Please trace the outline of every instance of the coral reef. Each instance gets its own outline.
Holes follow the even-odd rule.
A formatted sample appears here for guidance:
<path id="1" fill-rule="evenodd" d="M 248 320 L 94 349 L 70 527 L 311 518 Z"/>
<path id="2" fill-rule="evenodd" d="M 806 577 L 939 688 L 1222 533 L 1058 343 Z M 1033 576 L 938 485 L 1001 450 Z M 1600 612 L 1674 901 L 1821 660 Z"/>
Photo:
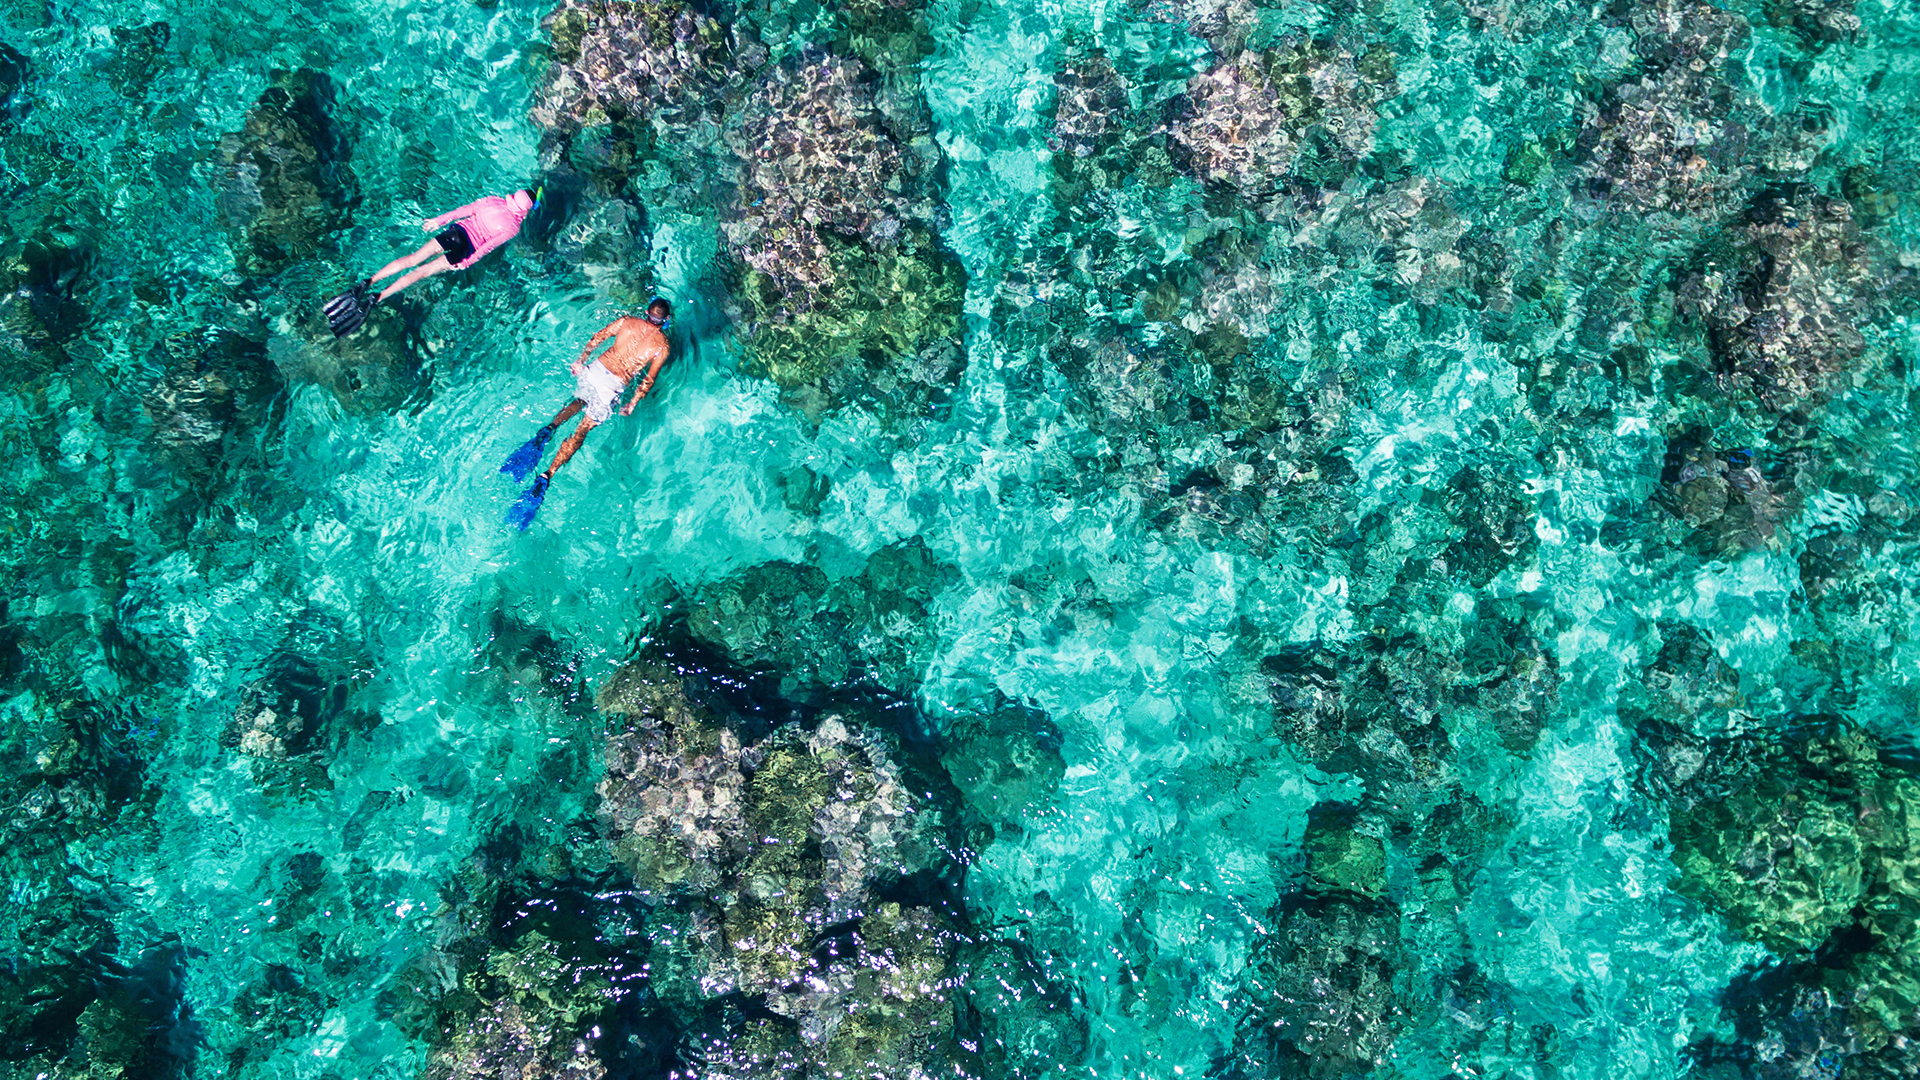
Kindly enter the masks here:
<path id="1" fill-rule="evenodd" d="M 1763 1075 L 1796 1076 L 1797 1063 L 1846 1061 L 1847 1075 L 1897 1075 L 1920 1031 L 1920 982 L 1912 974 L 1912 959 L 1920 945 L 1920 878 L 1913 871 L 1920 848 L 1920 779 L 1882 760 L 1879 746 L 1862 731 L 1830 722 L 1815 722 L 1780 739 L 1765 734 L 1703 739 L 1658 721 L 1641 720 L 1636 743 L 1643 763 L 1643 787 L 1668 795 L 1677 889 L 1722 914 L 1734 932 L 1770 946 L 1788 963 L 1735 982 L 1726 998 Z M 1709 1060 L 1721 1051 L 1709 1042 L 1699 1050 Z"/>
<path id="2" fill-rule="evenodd" d="M 783 694 L 796 695 L 804 688 L 834 687 L 865 679 L 900 693 L 917 683 L 935 636 L 929 604 L 954 579 L 954 569 L 937 559 L 917 537 L 876 550 L 860 573 L 832 581 L 816 566 L 779 562 L 751 567 L 701 590 L 688 612 L 687 624 L 696 638 L 717 645 L 741 666 L 771 665 L 783 675 Z"/>
<path id="3" fill-rule="evenodd" d="M 425 365 L 418 349 L 419 311 L 403 298 L 395 305 L 377 306 L 362 329 L 347 337 L 335 339 L 327 329 L 316 307 L 299 326 L 281 322 L 267 342 L 267 355 L 289 384 L 314 384 L 326 389 L 346 410 L 363 415 L 394 411 L 422 402 L 430 389 L 431 369 Z"/>
<path id="4" fill-rule="evenodd" d="M 1724 263 L 1717 260 L 1682 284 L 1678 297 L 1680 311 L 1703 321 L 1708 328 L 1721 382 L 1730 392 L 1750 397 L 1777 413 L 1822 402 L 1861 358 L 1865 342 L 1855 326 L 1879 280 L 1871 250 L 1854 222 L 1850 204 L 1796 187 L 1765 191 L 1751 203 Z"/>
<path id="5" fill-rule="evenodd" d="M 1245 51 L 1192 78 L 1184 102 L 1175 109 L 1169 123 L 1171 142 L 1181 165 L 1200 179 L 1229 185 L 1245 197 L 1260 201 L 1278 193 L 1311 138 L 1323 141 L 1328 155 L 1351 161 L 1370 153 L 1378 120 L 1375 104 L 1398 93 L 1390 55 L 1378 47 L 1357 55 L 1347 49 L 1302 45 L 1262 52 Z"/>
<path id="6" fill-rule="evenodd" d="M 870 383 L 883 395 L 907 394 L 918 401 L 957 378 L 959 353 L 941 345 L 955 338 L 966 280 L 957 260 L 935 241 L 938 148 L 929 136 L 930 124 L 921 98 L 892 92 L 861 61 L 828 55 L 773 67 L 729 122 L 727 139 L 742 164 L 736 201 L 722 227 L 730 247 L 744 265 L 743 297 L 749 347 L 763 368 L 785 389 L 816 385 L 834 401 L 848 395 L 847 381 Z M 888 386 L 860 368 L 897 369 Z"/>
<path id="7" fill-rule="evenodd" d="M 1139 183 L 1156 188 L 1165 188 L 1174 176 L 1164 132 L 1148 111 L 1133 108 L 1131 87 L 1102 50 L 1067 57 L 1054 77 L 1055 111 L 1048 141 L 1053 157 L 1056 205 L 1068 211 L 1081 206 L 1088 193 Z"/>
<path id="8" fill-rule="evenodd" d="M 1776 542 L 1776 531 L 1798 510 L 1798 499 L 1792 491 L 1776 491 L 1761 469 L 1752 450 L 1715 450 L 1710 432 L 1699 428 L 1670 439 L 1661 476 L 1662 488 L 1659 499 L 1673 515 L 1704 536 L 1711 551 L 1753 550 Z"/>
<path id="9" fill-rule="evenodd" d="M 330 235 L 340 227 L 355 184 L 346 163 L 346 143 L 332 121 L 333 87 L 327 76 L 306 70 L 278 74 L 248 115 L 243 129 L 222 139 L 219 150 L 222 170 L 218 205 L 235 233 L 236 262 L 249 273 L 270 274 L 323 251 Z"/>
<path id="10" fill-rule="evenodd" d="M 1854 12 L 1854 0 L 1769 0 L 1764 9 L 1768 24 L 1780 27 L 1791 27 L 1813 48 L 1818 49 L 1833 44 L 1853 41 L 1861 33 L 1861 20 Z"/>
<path id="11" fill-rule="evenodd" d="M 200 480 L 212 475 L 237 442 L 255 434 L 267 422 L 275 400 L 284 388 L 277 370 L 268 363 L 261 343 L 220 327 L 207 327 L 170 335 L 152 352 L 151 363 L 163 373 L 142 399 L 153 426 L 153 438 L 174 467 L 186 475 Z"/>
<path id="12" fill-rule="evenodd" d="M 1411 806 L 1427 792 L 1446 787 L 1449 732 L 1485 731 L 1512 753 L 1527 753 L 1558 703 L 1559 672 L 1552 655 L 1523 620 L 1492 607 L 1466 624 L 1454 653 L 1424 651 L 1415 640 L 1373 638 L 1347 650 L 1319 643 L 1288 647 L 1264 660 L 1277 727 L 1309 762 L 1331 771 L 1352 772 L 1366 779 L 1382 803 Z"/>
<path id="13" fill-rule="evenodd" d="M 771 278 L 800 313 L 812 302 L 806 293 L 835 281 L 821 238 L 823 231 L 877 248 L 894 243 L 911 222 L 927 227 L 932 219 L 930 170 L 938 162 L 929 139 L 898 128 L 879 106 L 873 73 L 858 61 L 829 56 L 774 69 L 745 102 L 742 117 L 729 128 L 729 141 L 744 164 L 736 216 L 726 227 L 728 238 L 745 265 Z"/>
<path id="14" fill-rule="evenodd" d="M 58 368 L 68 358 L 64 346 L 86 325 L 90 315 L 81 296 L 91 257 L 84 247 L 49 237 L 11 246 L 0 263 L 0 363 L 14 378 L 23 379 Z"/>
<path id="15" fill-rule="evenodd" d="M 82 957 L 65 958 L 89 985 L 83 993 L 84 1007 L 52 1025 L 64 1029 L 58 1047 L 42 1043 L 52 1033 L 41 1027 L 20 1044 L 11 1044 L 0 1075 L 49 1080 L 125 1080 L 190 1076 L 202 1034 L 185 995 L 187 948 L 171 935 L 134 955 L 130 964 L 114 958 L 111 943 Z M 25 1004 L 33 1021 L 45 1021 L 45 1002 L 28 999 Z"/>
<path id="16" fill-rule="evenodd" d="M 1747 176 L 1741 166 L 1754 132 L 1733 116 L 1736 93 L 1721 70 L 1749 36 L 1745 19 L 1699 0 L 1658 0 L 1634 6 L 1629 16 L 1643 68 L 1639 78 L 1620 82 L 1586 117 L 1577 140 L 1597 194 L 1617 199 L 1634 210 L 1693 214 L 1710 220 L 1725 216 L 1735 206 Z"/>
<path id="17" fill-rule="evenodd" d="M 596 0 L 564 0 L 542 22 L 550 37 L 550 60 L 530 110 L 533 121 L 543 129 L 567 135 L 583 127 L 630 120 L 678 133 L 699 122 L 712 108 L 712 100 L 737 68 L 755 68 L 754 53 L 737 48 L 724 27 L 707 15 L 668 0 L 646 0 L 637 3 Z M 764 63 L 764 47 L 757 54 Z"/>
<path id="18" fill-rule="evenodd" d="M 774 65 L 752 29 L 777 13 L 752 10 L 731 28 L 675 3 L 616 4 L 567 0 L 547 20 L 553 55 L 531 113 L 535 122 L 569 145 L 586 125 L 643 126 L 674 146 L 676 158 L 701 157 L 697 185 L 731 180 L 734 188 L 721 227 L 742 277 L 732 315 L 741 324 L 751 358 L 810 417 L 864 397 L 892 415 L 915 415 L 957 379 L 964 355 L 955 347 L 966 277 L 958 261 L 938 243 L 937 174 L 942 158 L 916 78 L 880 40 L 917 39 L 909 27 L 895 26 L 912 5 L 872 4 L 849 9 L 844 46 L 873 59 L 816 49 Z"/>
<path id="19" fill-rule="evenodd" d="M 675 673 L 645 661 L 625 665 L 600 692 L 599 705 L 609 718 L 600 812 L 616 857 L 652 904 L 694 904 L 690 982 L 703 997 L 741 993 L 763 999 L 774 1014 L 792 1021 L 797 1039 L 786 1043 L 772 1027 L 730 1051 L 732 1068 L 797 1059 L 847 1076 L 931 1075 L 945 1053 L 952 1009 L 946 972 L 959 939 L 948 915 L 933 907 L 907 905 L 881 897 L 878 886 L 938 870 L 943 816 L 924 794 L 925 780 L 910 780 L 886 740 L 849 717 L 829 715 L 809 732 L 790 726 L 749 744 L 689 701 Z"/>
<path id="20" fill-rule="evenodd" d="M 753 319 L 750 338 L 757 363 L 804 413 L 815 418 L 842 402 L 861 398 L 885 406 L 895 415 L 919 414 L 929 402 L 943 398 L 964 371 L 965 353 L 958 347 L 959 309 L 965 290 L 964 274 L 956 261 L 921 230 L 913 228 L 894 246 L 876 252 L 826 232 L 813 240 L 819 270 L 829 279 L 800 302 L 773 276 L 751 270 L 741 285 Z"/>
<path id="21" fill-rule="evenodd" d="M 331 788 L 326 766 L 343 743 L 379 724 L 379 716 L 350 706 L 351 693 L 366 682 L 367 668 L 356 664 L 336 621 L 311 610 L 301 615 L 262 665 L 261 675 L 240 688 L 240 699 L 220 737 L 221 745 L 250 760 L 256 781 L 269 789 L 291 791 Z"/>
<path id="22" fill-rule="evenodd" d="M 491 951 L 479 967 L 465 976 L 464 992 L 475 1009 L 448 1027 L 449 1040 L 436 1047 L 424 1075 L 431 1080 L 477 1080 L 503 1076 L 560 1078 L 564 1080 L 600 1080 L 610 1074 L 589 1044 L 591 1022 L 611 998 L 612 984 L 604 967 L 586 958 L 565 953 L 557 943 L 532 930 L 512 946 Z"/>
<path id="23" fill-rule="evenodd" d="M 1263 1075 L 1346 1076 L 1370 1071 L 1385 1061 L 1404 1022 L 1406 1006 L 1395 986 L 1396 973 L 1409 966 L 1400 944 L 1400 918 L 1392 907 L 1352 895 L 1338 894 L 1320 898 L 1297 898 L 1282 905 L 1273 934 L 1264 942 L 1258 977 L 1264 1002 L 1251 1020 L 1273 1051 Z"/>
<path id="24" fill-rule="evenodd" d="M 1868 896 L 1884 894 L 1896 908 L 1911 886 L 1902 867 L 1907 854 L 1905 808 L 1919 791 L 1913 781 L 1882 772 L 1874 744 L 1859 731 L 1837 728 L 1804 732 L 1787 745 L 1756 738 L 1701 740 L 1643 722 L 1642 745 L 1669 749 L 1643 751 L 1643 757 L 1673 770 L 1654 774 L 1672 794 L 1671 829 L 1680 890 L 1723 913 L 1734 930 L 1786 953 L 1813 949 L 1856 918 L 1856 908 L 1877 909 Z M 1675 743 L 1693 748 L 1692 754 L 1675 754 Z"/>

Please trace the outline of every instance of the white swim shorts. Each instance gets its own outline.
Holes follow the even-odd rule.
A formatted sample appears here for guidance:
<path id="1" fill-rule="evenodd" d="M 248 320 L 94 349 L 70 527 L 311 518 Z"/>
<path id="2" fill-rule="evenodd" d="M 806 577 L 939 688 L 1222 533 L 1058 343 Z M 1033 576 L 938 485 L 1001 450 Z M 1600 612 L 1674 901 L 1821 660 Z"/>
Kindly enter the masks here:
<path id="1" fill-rule="evenodd" d="M 618 398 L 625 385 L 624 381 L 596 360 L 581 372 L 576 383 L 576 397 L 584 404 L 586 417 L 598 425 L 610 419 L 613 404 Z"/>

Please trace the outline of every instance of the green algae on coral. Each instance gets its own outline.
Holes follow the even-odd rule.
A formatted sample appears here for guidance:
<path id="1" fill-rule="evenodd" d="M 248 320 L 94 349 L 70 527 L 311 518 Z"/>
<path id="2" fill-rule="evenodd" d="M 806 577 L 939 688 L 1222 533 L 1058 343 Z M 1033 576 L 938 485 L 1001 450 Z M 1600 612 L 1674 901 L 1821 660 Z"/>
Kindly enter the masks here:
<path id="1" fill-rule="evenodd" d="M 963 362 L 951 343 L 959 331 L 960 305 L 965 293 L 965 274 L 957 261 L 925 233 L 910 229 L 897 247 L 873 250 L 860 243 L 823 233 L 818 240 L 829 276 L 826 284 L 812 288 L 797 314 L 788 310 L 795 302 L 774 277 L 749 269 L 741 288 L 750 308 L 748 342 L 752 357 L 774 382 L 791 393 L 811 391 L 834 401 L 866 397 L 905 408 L 951 389 Z"/>

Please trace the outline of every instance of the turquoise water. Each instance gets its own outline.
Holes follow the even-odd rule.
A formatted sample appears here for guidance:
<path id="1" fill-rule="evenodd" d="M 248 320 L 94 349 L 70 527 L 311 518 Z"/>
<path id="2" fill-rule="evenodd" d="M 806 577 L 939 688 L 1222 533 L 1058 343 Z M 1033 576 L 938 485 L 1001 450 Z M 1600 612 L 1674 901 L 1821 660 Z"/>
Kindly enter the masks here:
<path id="1" fill-rule="evenodd" d="M 8 197 L 0 407 L 5 931 L 0 931 L 0 1073 L 11 1076 L 1654 1076 L 1910 1076 L 1920 1027 L 1920 781 L 1915 780 L 1916 386 L 1920 58 L 1912 9 L 1895 4 L 928 4 L 574 5 L 491 4 L 4 4 L 0 176 Z M 593 433 L 524 535 L 499 526 L 515 488 L 494 470 L 567 396 L 566 362 L 599 326 L 658 292 L 675 300 L 674 357 L 648 401 Z M 422 217 L 539 179 L 552 195 L 523 238 L 474 270 L 425 283 L 338 345 L 317 312 L 325 298 L 419 241 Z M 555 88 L 606 54 L 660 74 L 571 97 Z"/>

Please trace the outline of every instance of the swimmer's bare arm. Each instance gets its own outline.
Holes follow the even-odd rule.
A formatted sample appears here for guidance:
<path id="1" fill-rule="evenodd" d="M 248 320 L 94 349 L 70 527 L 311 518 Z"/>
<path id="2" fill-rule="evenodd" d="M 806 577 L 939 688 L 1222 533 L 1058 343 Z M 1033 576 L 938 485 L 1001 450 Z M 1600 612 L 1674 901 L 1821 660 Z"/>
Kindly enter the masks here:
<path id="1" fill-rule="evenodd" d="M 616 334 L 621 325 L 625 321 L 625 317 L 612 321 L 595 334 L 589 342 L 582 350 L 579 357 L 569 365 L 571 372 L 577 379 L 587 365 L 587 359 L 590 353 L 608 339 Z"/>
<path id="2" fill-rule="evenodd" d="M 629 402 L 622 409 L 622 415 L 630 415 L 640 400 L 650 392 L 661 368 L 668 357 L 669 347 L 663 342 L 651 348 L 650 362 L 646 375 L 638 382 L 637 391 Z"/>

